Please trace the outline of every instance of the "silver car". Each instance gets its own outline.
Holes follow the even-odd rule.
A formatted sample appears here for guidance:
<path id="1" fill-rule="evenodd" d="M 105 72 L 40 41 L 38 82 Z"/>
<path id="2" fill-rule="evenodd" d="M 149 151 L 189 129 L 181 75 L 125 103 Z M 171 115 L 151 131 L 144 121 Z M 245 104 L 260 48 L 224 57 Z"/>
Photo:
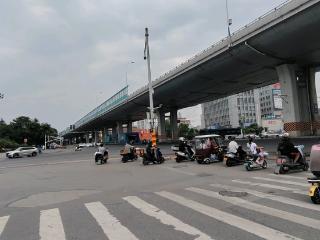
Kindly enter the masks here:
<path id="1" fill-rule="evenodd" d="M 15 150 L 7 152 L 6 151 L 6 156 L 9 158 L 15 158 L 27 156 L 36 156 L 38 153 L 38 149 L 34 147 L 20 147 Z"/>

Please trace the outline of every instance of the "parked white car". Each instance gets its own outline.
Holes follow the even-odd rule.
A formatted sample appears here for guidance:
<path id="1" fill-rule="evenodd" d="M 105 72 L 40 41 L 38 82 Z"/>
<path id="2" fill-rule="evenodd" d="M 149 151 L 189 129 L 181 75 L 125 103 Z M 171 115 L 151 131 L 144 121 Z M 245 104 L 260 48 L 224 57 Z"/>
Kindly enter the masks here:
<path id="1" fill-rule="evenodd" d="M 20 147 L 12 151 L 6 152 L 6 156 L 9 158 L 15 158 L 27 156 L 36 156 L 38 153 L 38 149 L 34 147 Z"/>
<path id="2" fill-rule="evenodd" d="M 282 137 L 284 133 L 270 132 L 262 132 L 260 136 L 262 138 L 278 138 Z"/>

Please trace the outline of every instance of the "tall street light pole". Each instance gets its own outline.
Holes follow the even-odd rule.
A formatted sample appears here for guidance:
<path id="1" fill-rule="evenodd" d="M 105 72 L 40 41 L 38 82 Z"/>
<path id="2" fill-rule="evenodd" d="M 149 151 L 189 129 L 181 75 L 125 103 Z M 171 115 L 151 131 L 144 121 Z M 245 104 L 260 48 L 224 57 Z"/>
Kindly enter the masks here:
<path id="1" fill-rule="evenodd" d="M 127 62 L 126 69 L 126 77 L 125 75 L 126 79 L 126 86 L 128 86 L 128 72 L 129 64 L 133 64 L 136 62 L 132 61 L 129 61 L 131 62 Z"/>
<path id="2" fill-rule="evenodd" d="M 230 27 L 232 24 L 232 20 L 233 19 L 229 18 L 229 13 L 228 0 L 226 0 L 226 7 L 227 27 L 228 33 L 229 47 L 232 46 L 232 42 L 231 37 Z"/>
<path id="3" fill-rule="evenodd" d="M 145 28 L 145 44 L 144 55 L 144 59 L 147 60 L 148 75 L 149 89 L 149 95 L 150 109 L 149 107 L 150 113 L 150 130 L 152 133 L 152 143 L 155 144 L 156 142 L 154 128 L 154 113 L 153 94 L 153 90 L 151 78 L 150 56 L 149 47 L 149 37 L 148 28 Z"/>

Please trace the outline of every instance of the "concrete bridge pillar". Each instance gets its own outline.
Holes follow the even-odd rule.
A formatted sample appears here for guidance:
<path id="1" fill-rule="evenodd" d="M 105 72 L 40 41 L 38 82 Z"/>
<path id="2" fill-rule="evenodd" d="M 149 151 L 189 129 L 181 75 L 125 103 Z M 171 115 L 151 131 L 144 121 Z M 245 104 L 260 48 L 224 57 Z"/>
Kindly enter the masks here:
<path id="1" fill-rule="evenodd" d="M 85 139 L 86 143 L 89 143 L 89 133 L 86 133 L 85 135 Z"/>
<path id="2" fill-rule="evenodd" d="M 157 120 L 158 124 L 158 136 L 159 142 L 161 142 L 166 139 L 166 135 L 165 122 L 165 112 L 159 111 L 157 114 L 158 122 Z"/>
<path id="3" fill-rule="evenodd" d="M 112 141 L 116 142 L 118 138 L 117 130 L 117 126 L 113 126 L 112 129 Z"/>
<path id="4" fill-rule="evenodd" d="M 178 138 L 178 124 L 177 109 L 172 109 L 170 112 L 170 122 L 171 130 L 172 140 L 177 140 Z"/>
<path id="5" fill-rule="evenodd" d="M 95 145 L 98 141 L 98 131 L 95 130 L 94 133 L 94 139 Z"/>
<path id="6" fill-rule="evenodd" d="M 117 142 L 120 143 L 121 141 L 121 137 L 123 133 L 123 126 L 122 122 L 117 122 L 116 131 L 117 129 Z"/>
<path id="7" fill-rule="evenodd" d="M 127 133 L 132 133 L 132 121 L 129 121 L 127 124 Z"/>
<path id="8" fill-rule="evenodd" d="M 299 136 L 308 135 L 312 134 L 314 127 L 313 119 L 312 114 L 313 111 L 311 106 L 312 98 L 310 94 L 310 84 L 312 79 L 313 83 L 315 78 L 309 77 L 312 75 L 309 68 L 304 68 L 294 65 L 285 64 L 277 67 L 277 71 L 281 87 L 282 94 L 284 130 L 290 133 L 291 136 Z"/>

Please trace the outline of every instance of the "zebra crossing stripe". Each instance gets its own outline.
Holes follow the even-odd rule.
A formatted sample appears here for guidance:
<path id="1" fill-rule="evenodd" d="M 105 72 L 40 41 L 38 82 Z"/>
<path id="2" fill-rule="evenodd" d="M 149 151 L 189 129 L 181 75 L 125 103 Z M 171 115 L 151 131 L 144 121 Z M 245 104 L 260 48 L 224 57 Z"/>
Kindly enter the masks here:
<path id="1" fill-rule="evenodd" d="M 290 188 L 276 185 L 262 183 L 258 183 L 254 182 L 244 181 L 236 179 L 231 181 L 234 182 L 243 184 L 253 186 L 259 186 L 259 187 L 275 189 L 286 191 L 290 191 L 294 193 L 304 195 L 304 197 L 307 193 L 307 191 L 302 191 L 298 189 L 294 188 Z"/>
<path id="2" fill-rule="evenodd" d="M 261 177 L 253 177 L 254 179 L 267 181 L 281 183 L 292 185 L 295 185 L 304 187 L 308 187 L 311 185 L 309 184 L 296 182 L 284 180 L 274 179 L 267 178 Z"/>
<path id="3" fill-rule="evenodd" d="M 271 194 L 267 193 L 260 192 L 250 189 L 245 188 L 233 187 L 225 185 L 219 184 L 210 184 L 211 186 L 216 187 L 228 189 L 234 191 L 243 191 L 260 198 L 268 199 L 282 203 L 299 207 L 316 211 L 320 211 L 320 209 L 318 206 L 301 201 L 290 198 L 285 197 Z"/>
<path id="4" fill-rule="evenodd" d="M 2 233 L 10 217 L 8 216 L 3 216 L 5 217 L 0 217 L 0 237 Z"/>
<path id="5" fill-rule="evenodd" d="M 59 239 L 60 240 L 64 240 L 66 239 L 64 230 L 60 214 L 59 209 L 55 208 L 54 209 L 44 210 L 40 211 L 40 228 L 39 230 L 40 240 L 55 240 Z"/>
<path id="6" fill-rule="evenodd" d="M 251 202 L 242 198 L 234 197 L 223 196 L 216 192 L 198 188 L 192 187 L 188 188 L 187 189 L 187 190 L 213 198 L 217 199 L 222 200 L 231 204 L 257 212 L 275 217 L 280 218 L 284 220 L 292 222 L 319 230 L 320 222 L 320 220 L 313 219 L 289 212 L 269 207 L 259 204 Z"/>
<path id="7" fill-rule="evenodd" d="M 265 226 L 246 219 L 214 208 L 189 199 L 183 197 L 169 192 L 163 191 L 161 192 L 156 192 L 158 195 L 175 202 L 186 207 L 201 213 L 222 222 L 245 231 L 260 237 L 264 239 L 271 240 L 277 239 L 278 240 L 295 240 L 300 239 L 293 236 L 279 231 Z"/>
<path id="8" fill-rule="evenodd" d="M 110 240 L 138 240 L 138 238 L 132 233 L 126 227 L 121 224 L 119 220 L 112 215 L 104 205 L 100 202 L 94 202 L 90 203 L 86 203 L 85 205 L 88 210 L 98 223 L 106 235 Z"/>
<path id="9" fill-rule="evenodd" d="M 307 176 L 307 175 L 304 177 L 294 176 L 288 175 L 284 175 L 278 174 L 277 177 L 289 179 L 297 179 L 306 181 L 308 177 L 312 177 L 311 175 Z M 271 176 L 275 176 L 275 174 L 267 174 Z"/>
<path id="10" fill-rule="evenodd" d="M 157 219 L 162 223 L 171 226 L 173 226 L 175 230 L 181 231 L 187 233 L 187 234 L 196 236 L 195 240 L 212 240 L 214 239 L 199 230 L 185 223 L 163 211 L 139 198 L 135 196 L 129 196 L 122 199 L 124 199 L 125 200 L 145 214 L 149 216 L 153 217 Z"/>

